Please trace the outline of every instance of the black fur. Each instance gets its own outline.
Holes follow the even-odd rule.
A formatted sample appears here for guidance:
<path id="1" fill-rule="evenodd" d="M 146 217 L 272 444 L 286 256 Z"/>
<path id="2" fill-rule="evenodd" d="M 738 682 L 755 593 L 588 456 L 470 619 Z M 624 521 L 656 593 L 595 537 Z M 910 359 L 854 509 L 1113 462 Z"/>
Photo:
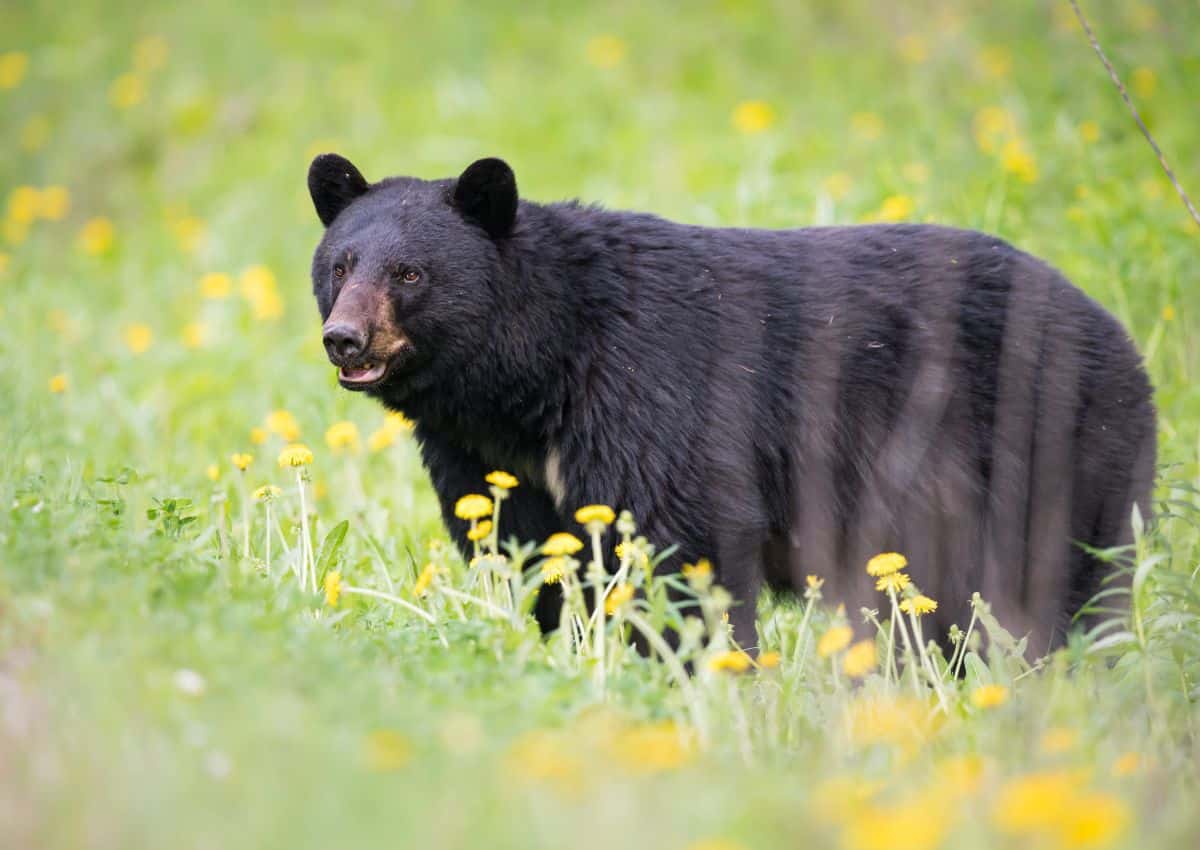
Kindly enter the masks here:
<path id="1" fill-rule="evenodd" d="M 754 603 L 763 583 L 797 588 L 809 572 L 824 576 L 833 595 L 853 606 L 880 603 L 863 566 L 876 552 L 906 552 L 914 580 L 940 603 L 938 622 L 965 621 L 971 591 L 982 591 L 1006 623 L 1047 646 L 1060 641 L 1069 616 L 1097 587 L 1103 568 L 1071 541 L 1105 548 L 1128 540 L 1131 507 L 1147 512 L 1155 452 L 1155 413 L 1140 357 L 1116 320 L 1047 265 L 986 234 L 922 225 L 882 225 L 785 230 L 711 229 L 569 203 L 518 203 L 512 171 L 497 159 L 471 165 L 459 180 L 384 179 L 338 210 L 313 259 L 314 290 L 324 318 L 338 290 L 331 258 L 352 255 L 362 277 L 388 290 L 397 322 L 414 347 L 372 395 L 415 420 L 424 458 L 450 529 L 465 548 L 464 524 L 452 517 L 452 504 L 494 468 L 510 470 L 523 481 L 505 510 L 504 534 L 533 540 L 572 526 L 575 507 L 597 502 L 631 510 L 649 540 L 680 547 L 670 566 L 707 555 L 741 604 L 732 617 L 739 640 L 754 644 Z M 557 601 L 549 596 L 539 606 L 539 621 L 549 629 L 557 620 Z M 392 271 L 399 266 L 420 268 L 420 282 L 400 285 Z"/>

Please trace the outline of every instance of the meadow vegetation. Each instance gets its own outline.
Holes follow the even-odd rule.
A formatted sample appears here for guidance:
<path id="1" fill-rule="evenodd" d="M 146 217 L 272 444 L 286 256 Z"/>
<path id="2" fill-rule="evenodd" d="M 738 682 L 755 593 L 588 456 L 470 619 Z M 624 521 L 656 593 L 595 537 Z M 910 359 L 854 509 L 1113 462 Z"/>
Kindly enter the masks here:
<path id="1" fill-rule="evenodd" d="M 69 7 L 33 2 L 5 10 L 0 64 L 0 393 L 0 846 L 18 848 L 551 847 L 677 850 L 1192 847 L 1200 844 L 1200 583 L 1198 351 L 1188 329 L 1200 316 L 1195 274 L 1199 236 L 1088 47 L 1066 3 L 849 3 L 539 4 L 196 4 L 148 9 L 84 1 Z M 730 642 L 722 617 L 731 602 L 703 560 L 672 576 L 654 569 L 669 541 L 643 540 L 621 505 L 572 506 L 588 533 L 534 541 L 500 541 L 494 531 L 516 478 L 498 469 L 457 505 L 477 551 L 465 562 L 449 543 L 408 422 L 340 389 L 323 353 L 306 267 L 320 231 L 303 183 L 309 158 L 329 149 L 351 156 L 369 175 L 452 176 L 478 156 L 504 156 L 535 200 L 575 197 L 709 225 L 773 226 L 916 219 L 990 230 L 1055 264 L 1131 328 L 1157 387 L 1162 467 L 1155 519 L 1139 523 L 1136 547 L 1109 555 L 1123 577 L 1094 602 L 1095 624 L 1050 656 L 1005 631 L 979 598 L 939 647 L 921 621 L 936 604 L 910 582 L 903 553 L 883 553 L 866 565 L 881 591 L 873 610 L 842 610 L 812 575 L 801 598 L 765 598 L 755 658 Z M 1184 184 L 1200 191 L 1194 106 L 1200 9 L 1193 3 L 1140 1 L 1089 8 L 1100 36 Z M 543 640 L 528 613 L 544 583 L 560 583 L 568 602 L 567 627 Z M 617 572 L 602 566 L 619 543 Z"/>

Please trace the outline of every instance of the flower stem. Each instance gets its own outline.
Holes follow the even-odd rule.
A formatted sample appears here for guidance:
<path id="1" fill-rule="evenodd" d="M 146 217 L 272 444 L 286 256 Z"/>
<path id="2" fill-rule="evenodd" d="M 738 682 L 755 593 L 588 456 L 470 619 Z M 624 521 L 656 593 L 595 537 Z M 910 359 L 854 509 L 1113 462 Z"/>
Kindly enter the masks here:
<path id="1" fill-rule="evenodd" d="M 902 620 L 902 615 L 894 588 L 889 587 L 888 591 L 892 606 L 892 621 L 900 620 L 899 629 L 905 648 L 906 672 L 913 671 L 913 684 L 915 692 L 920 696 L 920 683 L 915 673 L 916 659 L 907 630 Z"/>
<path id="2" fill-rule="evenodd" d="M 703 743 L 707 745 L 708 733 L 703 710 L 703 704 L 697 693 L 693 682 L 676 654 L 659 632 L 637 613 L 631 610 L 626 614 L 626 621 L 642 634 L 651 648 L 663 659 L 664 663 L 683 693 L 685 706 L 691 716 L 692 724 L 697 728 Z"/>
<path id="3" fill-rule="evenodd" d="M 315 562 L 313 558 L 310 538 L 309 534 L 307 505 L 302 468 L 297 467 L 296 472 L 301 510 L 301 530 L 302 534 L 301 553 L 304 566 L 304 571 L 301 578 L 301 589 L 308 589 L 308 581 L 311 576 L 311 591 L 316 593 L 317 589 L 315 570 Z"/>
<path id="4" fill-rule="evenodd" d="M 438 592 L 442 593 L 450 597 L 450 598 L 477 605 L 483 608 L 499 618 L 505 619 L 509 619 L 509 613 L 492 603 L 483 599 L 462 592 L 455 589 L 439 585 Z"/>
<path id="5" fill-rule="evenodd" d="M 268 500 L 265 505 L 266 513 L 265 544 L 265 559 L 267 575 L 271 577 L 271 539 L 272 523 L 271 504 Z"/>
<path id="6" fill-rule="evenodd" d="M 341 593 L 362 595 L 381 599 L 400 606 L 424 619 L 433 626 L 443 647 L 448 648 L 449 644 L 443 632 L 432 615 L 415 605 L 394 595 L 365 588 L 359 588 L 342 585 Z"/>
<path id="7" fill-rule="evenodd" d="M 241 502 L 241 514 L 243 529 L 243 560 L 248 562 L 250 557 L 250 530 L 249 507 L 249 498 L 245 481 L 245 472 L 239 473 L 239 491 Z"/>
<path id="8" fill-rule="evenodd" d="M 591 531 L 593 555 L 593 560 L 589 572 L 593 581 L 596 611 L 595 631 L 593 638 L 595 669 L 595 682 L 602 696 L 606 687 L 605 630 L 605 573 L 603 568 L 599 529 L 594 527 Z"/>

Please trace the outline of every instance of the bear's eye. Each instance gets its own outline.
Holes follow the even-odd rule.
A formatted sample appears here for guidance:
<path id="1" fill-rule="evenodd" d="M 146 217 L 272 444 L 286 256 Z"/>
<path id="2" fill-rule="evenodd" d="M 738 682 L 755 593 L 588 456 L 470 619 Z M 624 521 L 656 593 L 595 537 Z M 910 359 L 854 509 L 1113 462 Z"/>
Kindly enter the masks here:
<path id="1" fill-rule="evenodd" d="M 335 277 L 339 278 L 343 278 L 346 273 L 346 268 L 342 263 L 338 263 L 333 265 L 333 273 Z"/>
<path id="2" fill-rule="evenodd" d="M 401 276 L 403 281 L 409 283 L 417 282 L 421 274 L 417 271 L 412 269 L 404 270 Z"/>

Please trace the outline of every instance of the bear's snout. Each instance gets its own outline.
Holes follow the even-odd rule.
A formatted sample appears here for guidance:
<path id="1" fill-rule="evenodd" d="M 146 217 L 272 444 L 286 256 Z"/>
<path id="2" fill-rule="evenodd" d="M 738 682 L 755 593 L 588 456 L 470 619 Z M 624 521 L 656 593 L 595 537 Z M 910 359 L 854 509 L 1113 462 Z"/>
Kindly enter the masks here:
<path id="1" fill-rule="evenodd" d="M 366 334 L 363 328 L 344 322 L 331 322 L 325 324 L 323 331 L 323 343 L 330 361 L 336 365 L 346 365 L 358 359 L 363 353 L 366 348 L 367 340 Z"/>

